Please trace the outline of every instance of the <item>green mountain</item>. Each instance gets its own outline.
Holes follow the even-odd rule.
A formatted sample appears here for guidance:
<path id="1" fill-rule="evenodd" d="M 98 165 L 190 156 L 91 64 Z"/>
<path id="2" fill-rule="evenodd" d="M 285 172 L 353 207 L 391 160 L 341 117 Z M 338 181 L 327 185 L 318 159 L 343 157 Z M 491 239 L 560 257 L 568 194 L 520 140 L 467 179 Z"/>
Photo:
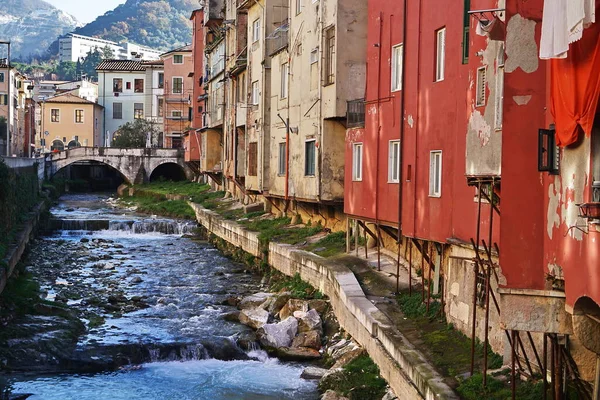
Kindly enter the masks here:
<path id="1" fill-rule="evenodd" d="M 50 44 L 63 34 L 70 32 L 81 24 L 72 16 L 42 0 L 2 0 L 0 4 L 0 40 L 11 40 L 11 49 L 13 58 L 26 59 L 43 55 Z M 0 50 L 0 57 L 6 57 L 4 46 Z"/>
<path id="2" fill-rule="evenodd" d="M 125 3 L 106 13 L 87 25 L 76 29 L 74 33 L 96 37 L 117 42 L 128 41 L 165 51 L 190 42 L 192 35 L 190 18 L 192 11 L 200 7 L 199 0 L 127 0 Z"/>

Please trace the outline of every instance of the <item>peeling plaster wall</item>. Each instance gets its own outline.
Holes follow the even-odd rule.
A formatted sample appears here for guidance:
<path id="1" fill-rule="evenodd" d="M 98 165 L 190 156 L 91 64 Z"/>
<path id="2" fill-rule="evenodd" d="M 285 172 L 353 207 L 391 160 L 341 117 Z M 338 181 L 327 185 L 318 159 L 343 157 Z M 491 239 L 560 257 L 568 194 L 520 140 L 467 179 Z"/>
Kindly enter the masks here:
<path id="1" fill-rule="evenodd" d="M 485 49 L 480 51 L 481 57 L 473 55 L 470 64 L 472 68 L 470 75 L 470 115 L 467 129 L 466 162 L 466 174 L 472 176 L 499 176 L 501 171 L 502 133 L 502 124 L 496 124 L 496 112 L 500 113 L 498 102 L 502 101 L 503 91 L 502 78 L 504 73 L 502 68 L 504 57 L 504 42 L 485 38 Z M 477 106 L 476 102 L 478 86 L 477 77 L 477 69 L 482 66 L 486 68 L 485 102 L 483 106 Z"/>

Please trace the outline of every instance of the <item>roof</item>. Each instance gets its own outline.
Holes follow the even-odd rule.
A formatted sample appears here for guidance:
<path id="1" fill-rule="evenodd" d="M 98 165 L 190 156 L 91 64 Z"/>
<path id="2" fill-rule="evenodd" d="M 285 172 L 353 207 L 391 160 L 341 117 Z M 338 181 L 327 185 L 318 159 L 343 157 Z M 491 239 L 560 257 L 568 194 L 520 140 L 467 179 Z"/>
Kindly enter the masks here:
<path id="1" fill-rule="evenodd" d="M 127 60 L 103 60 L 96 68 L 97 71 L 135 71 L 144 72 L 145 68 L 141 61 Z"/>
<path id="2" fill-rule="evenodd" d="M 160 57 L 162 57 L 168 55 L 172 53 L 185 52 L 192 52 L 192 48 L 191 44 L 188 44 L 175 49 L 169 51 L 160 55 Z"/>
<path id="3" fill-rule="evenodd" d="M 7 63 L 5 62 L 0 62 L 0 69 L 7 69 L 9 67 Z M 15 67 L 11 65 L 11 68 L 13 68 Z"/>
<path id="4" fill-rule="evenodd" d="M 44 101 L 46 103 L 53 103 L 74 104 L 87 104 L 102 107 L 102 106 L 96 103 L 82 98 L 72 94 L 69 92 L 65 92 L 67 93 L 62 94 L 49 98 Z"/>
<path id="5" fill-rule="evenodd" d="M 162 66 L 164 65 L 164 61 L 162 60 L 154 60 L 150 61 L 142 61 L 142 65 L 158 66 Z"/>

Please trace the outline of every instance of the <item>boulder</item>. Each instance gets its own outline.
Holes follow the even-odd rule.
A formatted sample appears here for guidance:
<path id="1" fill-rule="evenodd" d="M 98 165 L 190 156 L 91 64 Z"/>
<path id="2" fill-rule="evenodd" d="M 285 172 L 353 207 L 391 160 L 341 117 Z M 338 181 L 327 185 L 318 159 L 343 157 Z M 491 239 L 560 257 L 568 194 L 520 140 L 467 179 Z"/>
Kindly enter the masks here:
<path id="1" fill-rule="evenodd" d="M 389 388 L 388 389 L 386 393 L 383 397 L 382 400 L 397 400 L 398 398 L 392 390 L 393 389 Z"/>
<path id="2" fill-rule="evenodd" d="M 238 311 L 234 311 L 224 314 L 224 317 L 223 315 L 224 320 L 232 322 L 239 322 L 240 320 L 240 312 Z"/>
<path id="3" fill-rule="evenodd" d="M 344 354 L 337 359 L 335 363 L 332 367 L 332 369 L 341 368 L 348 364 L 355 359 L 364 354 L 365 354 L 365 350 L 362 348 L 357 348 L 353 350 L 351 350 Z"/>
<path id="4" fill-rule="evenodd" d="M 347 342 L 347 344 L 334 350 L 331 354 L 332 358 L 336 360 L 340 359 L 343 356 L 348 353 L 356 350 L 361 348 L 355 343 L 353 342 Z"/>
<path id="5" fill-rule="evenodd" d="M 328 370 L 323 368 L 313 367 L 308 367 L 303 370 L 303 371 L 300 377 L 304 379 L 311 380 L 318 380 L 322 378 Z"/>
<path id="6" fill-rule="evenodd" d="M 277 349 L 277 355 L 281 360 L 288 361 L 302 361 L 319 359 L 321 356 L 317 350 L 305 347 L 293 348 L 282 347 Z"/>
<path id="7" fill-rule="evenodd" d="M 287 292 L 283 292 L 270 297 L 261 307 L 266 309 L 270 314 L 275 315 L 280 312 L 280 311 L 287 303 L 291 297 L 291 293 Z"/>
<path id="8" fill-rule="evenodd" d="M 262 305 L 268 298 L 273 295 L 269 293 L 257 293 L 252 295 L 242 298 L 238 305 L 237 305 L 240 310 L 256 308 Z"/>
<path id="9" fill-rule="evenodd" d="M 320 399 L 323 400 L 349 400 L 348 398 L 343 396 L 332 390 L 327 390 L 321 397 Z"/>
<path id="10" fill-rule="evenodd" d="M 239 297 L 235 296 L 228 296 L 222 303 L 222 305 L 227 305 L 236 307 L 239 303 L 240 301 Z"/>
<path id="11" fill-rule="evenodd" d="M 290 316 L 292 316 L 295 311 L 299 311 L 308 312 L 308 302 L 304 300 L 294 299 L 290 299 L 282 308 L 279 313 L 279 316 L 281 320 L 288 318 Z"/>
<path id="12" fill-rule="evenodd" d="M 260 308 L 251 308 L 249 309 L 244 309 L 240 312 L 239 317 L 239 321 L 243 324 L 251 327 L 257 329 L 261 327 L 268 322 L 269 314 L 267 311 Z"/>
<path id="13" fill-rule="evenodd" d="M 313 330 L 317 330 L 321 335 L 323 331 L 322 328 L 322 322 L 320 317 L 318 313 L 314 309 L 308 311 L 303 317 L 299 318 L 299 323 L 298 328 L 299 332 L 307 332 Z"/>
<path id="14" fill-rule="evenodd" d="M 319 299 L 314 299 L 308 301 L 309 310 L 313 309 L 319 313 L 321 315 L 327 311 L 328 305 L 327 301 Z"/>
<path id="15" fill-rule="evenodd" d="M 300 333 L 293 339 L 292 343 L 292 347 L 305 347 L 312 348 L 318 350 L 321 348 L 321 336 L 319 332 L 315 330 L 311 330 L 311 331 Z"/>
<path id="16" fill-rule="evenodd" d="M 288 317 L 287 319 L 275 324 L 265 324 L 259 329 L 258 334 L 261 344 L 266 347 L 277 348 L 290 346 L 297 332 L 298 327 L 298 323 L 296 319 L 292 317 Z"/>

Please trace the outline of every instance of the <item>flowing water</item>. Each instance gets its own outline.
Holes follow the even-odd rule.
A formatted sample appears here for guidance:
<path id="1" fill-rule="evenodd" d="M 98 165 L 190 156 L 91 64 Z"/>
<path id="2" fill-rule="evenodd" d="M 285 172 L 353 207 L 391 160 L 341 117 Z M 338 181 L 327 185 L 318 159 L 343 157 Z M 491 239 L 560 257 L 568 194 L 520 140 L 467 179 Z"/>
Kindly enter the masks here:
<path id="1" fill-rule="evenodd" d="M 64 301 L 78 311 L 88 326 L 88 330 L 79 340 L 76 351 L 91 363 L 103 360 L 116 349 L 127 358 L 119 370 L 89 374 L 22 375 L 9 377 L 8 385 L 14 393 L 33 393 L 32 399 L 311 399 L 318 398 L 315 383 L 299 378 L 304 366 L 296 363 L 284 363 L 269 357 L 255 346 L 248 328 L 222 318 L 234 308 L 224 304 L 228 296 L 257 292 L 260 288 L 258 278 L 243 271 L 243 267 L 228 260 L 209 244 L 189 239 L 186 235 L 194 231 L 195 224 L 161 218 L 136 215 L 134 211 L 119 209 L 107 195 L 66 195 L 52 211 L 54 234 L 36 240 L 31 249 L 27 268 L 37 279 L 47 299 Z M 243 337 L 251 337 L 241 349 L 238 345 Z"/>

